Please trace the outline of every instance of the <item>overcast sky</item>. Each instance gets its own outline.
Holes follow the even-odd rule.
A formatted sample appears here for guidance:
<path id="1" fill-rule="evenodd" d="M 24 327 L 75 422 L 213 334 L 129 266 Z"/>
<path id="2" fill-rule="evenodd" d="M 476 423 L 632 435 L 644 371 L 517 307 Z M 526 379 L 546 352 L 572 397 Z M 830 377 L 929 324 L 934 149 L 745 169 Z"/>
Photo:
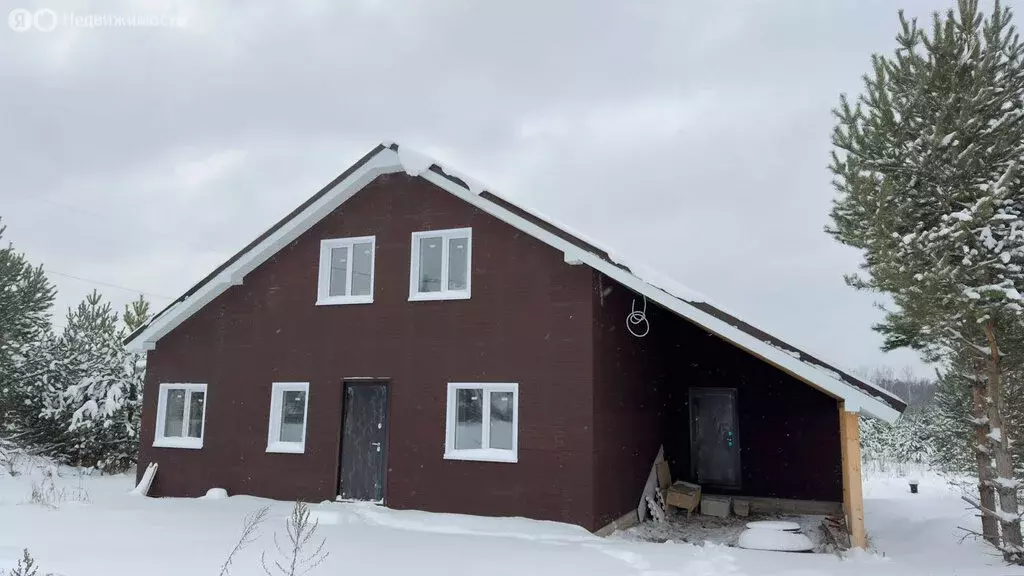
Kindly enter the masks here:
<path id="1" fill-rule="evenodd" d="M 949 6 L 951 1 L 629 2 L 327 0 L 310 2 L 196 0 L 130 3 L 47 1 L 4 4 L 5 8 L 51 9 L 58 17 L 54 31 L 0 29 L 0 212 L 8 240 L 48 269 L 59 290 L 57 320 L 95 286 L 119 306 L 137 294 L 103 284 L 142 290 L 161 308 L 382 140 L 391 140 L 423 150 L 519 202 L 600 240 L 633 260 L 644 261 L 771 332 L 849 368 L 911 365 L 926 374 L 911 352 L 883 354 L 871 324 L 881 318 L 873 296 L 848 289 L 841 275 L 855 271 L 860 256 L 822 233 L 833 194 L 827 169 L 833 106 L 841 92 L 858 93 L 872 52 L 892 50 L 898 3 L 919 17 Z M 76 26 L 72 15 L 155 19 L 162 26 L 126 28 Z"/>

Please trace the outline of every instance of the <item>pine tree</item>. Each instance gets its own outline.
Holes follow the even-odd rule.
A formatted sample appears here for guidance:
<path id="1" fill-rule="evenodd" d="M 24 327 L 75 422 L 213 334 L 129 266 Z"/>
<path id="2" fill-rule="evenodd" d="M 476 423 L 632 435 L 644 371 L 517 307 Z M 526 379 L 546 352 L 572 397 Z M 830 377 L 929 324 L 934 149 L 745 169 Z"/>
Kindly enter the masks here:
<path id="1" fill-rule="evenodd" d="M 860 417 L 862 457 L 866 460 L 875 462 L 884 470 L 890 467 L 899 472 L 905 472 L 907 464 L 927 464 L 933 462 L 935 450 L 930 437 L 932 413 L 927 408 L 906 411 L 895 423 L 891 424 L 868 417 Z"/>
<path id="2" fill-rule="evenodd" d="M 952 368 L 941 373 L 938 380 L 934 403 L 931 409 L 934 415 L 928 433 L 934 452 L 933 464 L 940 470 L 954 474 L 978 472 L 979 466 L 975 459 L 976 454 L 984 457 L 984 453 L 975 451 L 974 447 L 978 444 L 974 436 L 976 430 L 983 432 L 982 439 L 987 433 L 987 427 L 977 427 L 971 424 L 972 404 L 972 381 L 962 377 L 962 368 Z M 988 490 L 992 491 L 992 485 L 987 485 Z M 990 500 L 994 503 L 994 491 Z"/>
<path id="3" fill-rule="evenodd" d="M 56 290 L 46 277 L 41 267 L 32 267 L 22 253 L 15 252 L 12 244 L 0 250 L 0 434 L 16 437 L 21 444 L 31 446 L 49 443 L 53 439 L 47 437 L 47 427 L 39 421 L 42 398 L 41 384 L 45 378 L 52 352 L 52 339 L 50 329 L 50 316 Z M 0 224 L 0 240 L 6 228 Z"/>
<path id="4" fill-rule="evenodd" d="M 84 299 L 76 309 L 69 311 L 65 328 L 56 346 L 57 356 L 53 365 L 52 384 L 49 389 L 46 414 L 65 428 L 67 438 L 65 449 L 59 454 L 67 461 L 74 464 L 95 466 L 107 470 L 122 470 L 133 463 L 137 444 L 137 428 L 138 398 L 134 357 L 126 353 L 121 341 L 125 332 L 119 327 L 117 312 L 95 291 Z"/>
<path id="5" fill-rule="evenodd" d="M 972 422 L 990 427 L 986 445 L 996 470 L 979 470 L 981 482 L 993 482 L 999 495 L 999 510 L 983 509 L 983 514 L 999 519 L 1003 554 L 1008 561 L 1024 563 L 1013 461 L 1006 421 L 1005 368 L 1024 352 L 1022 323 L 1024 279 L 1024 116 L 1024 48 L 1011 22 L 1011 12 L 997 3 L 990 18 L 980 14 L 976 0 L 960 0 L 957 11 L 935 16 L 930 34 L 900 15 L 898 47 L 892 56 L 873 55 L 873 74 L 865 76 L 865 91 L 852 106 L 844 95 L 836 112 L 838 122 L 832 137 L 836 149 L 831 166 L 839 195 L 834 204 L 829 232 L 842 242 L 865 251 L 864 275 L 847 278 L 851 285 L 888 294 L 894 303 L 877 329 L 884 334 L 886 348 L 910 347 L 921 351 L 927 359 L 950 358 L 960 353 L 972 356 L 970 373 L 983 378 L 984 394 Z"/>
<path id="6" fill-rule="evenodd" d="M 133 463 L 138 451 L 138 444 L 146 365 L 146 352 L 138 353 L 124 349 L 126 369 L 125 400 L 122 412 L 122 416 L 130 442 L 126 443 L 127 459 Z M 121 340 L 147 322 L 150 314 L 150 305 L 140 293 L 139 298 L 130 304 L 126 305 L 123 317 L 124 329 L 121 335 Z"/>
<path id="7" fill-rule="evenodd" d="M 100 430 L 95 429 L 91 417 L 84 424 L 81 418 L 94 416 L 100 413 L 101 393 L 109 387 L 116 378 L 116 354 L 117 318 L 109 303 L 103 302 L 101 297 L 95 290 L 81 302 L 76 309 L 69 309 L 64 330 L 58 340 L 52 378 L 46 399 L 46 414 L 65 428 L 67 443 L 60 455 L 67 462 L 78 465 L 95 465 L 104 440 Z"/>
<path id="8" fill-rule="evenodd" d="M 961 465 L 973 457 L 973 467 L 978 477 L 978 506 L 984 510 L 996 510 L 995 471 L 992 462 L 987 396 L 988 392 L 988 382 L 984 374 L 984 365 L 974 353 L 961 351 L 951 354 L 947 363 L 947 370 L 940 375 L 939 389 L 937 393 L 936 412 L 932 433 L 936 441 L 943 444 L 937 450 L 937 461 L 949 471 L 959 471 Z M 999 527 L 995 515 L 983 513 L 981 517 L 983 535 L 990 543 L 998 545 Z"/>

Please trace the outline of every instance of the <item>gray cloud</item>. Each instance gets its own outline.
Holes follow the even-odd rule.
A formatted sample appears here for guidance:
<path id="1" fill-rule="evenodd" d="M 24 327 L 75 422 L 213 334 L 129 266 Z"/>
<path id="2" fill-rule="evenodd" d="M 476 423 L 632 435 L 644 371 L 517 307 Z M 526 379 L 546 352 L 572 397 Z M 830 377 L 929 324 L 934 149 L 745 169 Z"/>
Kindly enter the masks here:
<path id="1" fill-rule="evenodd" d="M 872 52 L 890 50 L 896 29 L 895 7 L 889 1 L 694 3 L 673 2 L 405 2 L 381 1 L 287 3 L 264 1 L 92 2 L 40 1 L 25 7 L 77 14 L 166 15 L 186 19 L 184 28 L 59 28 L 49 33 L 0 30 L 0 215 L 9 226 L 7 239 L 54 271 L 174 297 L 384 138 L 416 146 L 522 202 L 674 277 L 780 335 L 847 366 L 918 364 L 911 353 L 882 354 L 870 324 L 880 318 L 869 296 L 845 288 L 840 275 L 855 270 L 859 257 L 822 234 L 832 193 L 826 168 L 832 108 L 840 92 L 856 92 Z M 76 302 L 93 284 L 55 275 L 62 309 Z M 924 16 L 948 5 L 936 1 L 908 3 L 908 14 Z M 130 292 L 99 287 L 119 304 L 133 297 Z"/>

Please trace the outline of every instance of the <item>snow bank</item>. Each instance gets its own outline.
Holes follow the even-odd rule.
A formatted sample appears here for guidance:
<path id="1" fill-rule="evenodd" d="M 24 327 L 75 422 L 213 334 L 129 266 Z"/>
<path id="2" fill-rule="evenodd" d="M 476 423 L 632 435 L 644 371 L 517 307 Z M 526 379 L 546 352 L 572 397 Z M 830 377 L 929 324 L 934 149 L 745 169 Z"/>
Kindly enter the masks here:
<path id="1" fill-rule="evenodd" d="M 215 487 L 208 490 L 204 496 L 200 497 L 200 499 L 209 500 L 222 500 L 228 498 L 228 492 L 224 489 Z"/>
<path id="2" fill-rule="evenodd" d="M 491 574 L 622 576 L 685 574 L 708 576 L 744 575 L 917 576 L 936 574 L 970 574 L 974 576 L 1024 575 L 1020 568 L 1004 566 L 1000 557 L 978 542 L 962 539 L 958 525 L 980 530 L 978 518 L 959 499 L 959 493 L 937 475 L 921 473 L 922 494 L 910 496 L 904 477 L 865 477 L 865 515 L 875 553 L 852 552 L 844 558 L 826 554 L 781 554 L 718 546 L 623 541 L 597 538 L 578 526 L 516 518 L 493 518 L 394 510 L 371 505 L 339 504 L 316 507 L 338 514 L 338 524 L 322 523 L 317 532 L 331 556 L 311 574 L 413 574 L 453 576 Z M 260 574 L 259 554 L 274 551 L 274 535 L 280 540 L 293 504 L 237 495 L 215 506 L 195 498 L 132 498 L 127 495 L 135 476 L 79 476 L 65 470 L 56 481 L 60 489 L 83 485 L 92 498 L 88 505 L 62 507 L 58 510 L 20 504 L 32 487 L 28 476 L 0 476 L 0 567 L 13 563 L 27 547 L 40 564 L 40 574 L 52 572 L 77 576 L 135 576 L 143 565 L 147 576 L 179 576 L 183 574 L 216 574 L 227 553 L 237 542 L 243 517 L 266 505 L 271 510 L 257 540 L 236 557 L 231 574 Z M 153 561 L 168 556 L 168 543 L 173 543 L 172 561 Z M 112 541 L 117 543 L 117 554 L 110 553 Z"/>
<path id="3" fill-rule="evenodd" d="M 311 521 L 315 522 L 319 525 L 336 525 L 340 523 L 341 519 L 341 513 L 338 511 L 321 508 L 310 508 L 309 515 Z"/>
<path id="4" fill-rule="evenodd" d="M 862 563 L 866 564 L 891 562 L 890 558 L 873 553 L 860 548 L 852 548 L 842 553 L 842 556 L 853 563 Z"/>
<path id="5" fill-rule="evenodd" d="M 455 514 L 431 513 L 413 510 L 393 510 L 370 504 L 347 503 L 341 505 L 357 515 L 366 522 L 379 526 L 410 531 L 455 535 L 498 536 L 518 539 L 540 541 L 601 541 L 598 537 L 578 526 L 563 523 L 542 521 L 512 517 L 486 517 Z"/>

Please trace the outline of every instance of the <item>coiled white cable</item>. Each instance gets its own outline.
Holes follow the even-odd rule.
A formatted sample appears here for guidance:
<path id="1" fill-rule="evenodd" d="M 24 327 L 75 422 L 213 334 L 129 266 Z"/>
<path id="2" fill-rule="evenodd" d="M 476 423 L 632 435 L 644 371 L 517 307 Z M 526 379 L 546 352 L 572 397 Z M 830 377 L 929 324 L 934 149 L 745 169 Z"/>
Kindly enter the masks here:
<path id="1" fill-rule="evenodd" d="M 642 338 L 648 334 L 650 330 L 650 325 L 646 316 L 646 308 L 647 304 L 645 296 L 641 295 L 643 299 L 643 306 L 641 310 L 635 309 L 635 297 L 631 305 L 631 312 L 627 315 L 626 324 L 627 328 L 631 334 L 638 338 Z"/>

